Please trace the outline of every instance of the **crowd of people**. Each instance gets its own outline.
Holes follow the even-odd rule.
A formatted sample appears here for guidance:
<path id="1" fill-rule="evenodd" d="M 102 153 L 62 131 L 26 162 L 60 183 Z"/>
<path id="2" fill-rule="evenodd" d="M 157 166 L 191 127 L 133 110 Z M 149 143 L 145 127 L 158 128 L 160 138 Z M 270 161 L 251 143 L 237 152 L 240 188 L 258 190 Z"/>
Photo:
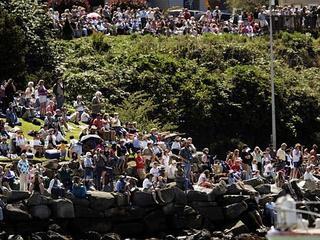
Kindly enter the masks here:
<path id="1" fill-rule="evenodd" d="M 106 4 L 104 7 L 100 6 L 93 12 L 89 12 L 84 8 L 80 6 L 75 6 L 71 9 L 66 9 L 62 14 L 50 8 L 48 13 L 53 23 L 54 28 L 59 32 L 68 32 L 74 37 L 88 36 L 94 32 L 101 32 L 108 35 L 116 35 L 137 33 L 142 34 L 165 35 L 169 36 L 174 35 L 183 35 L 188 34 L 196 36 L 205 33 L 210 33 L 217 34 L 226 33 L 241 34 L 251 36 L 259 35 L 268 32 L 270 10 L 264 6 L 252 12 L 244 11 L 237 11 L 231 17 L 228 15 L 224 16 L 222 11 L 217 7 L 213 10 L 208 10 L 200 14 L 190 11 L 186 8 L 177 13 L 163 11 L 158 8 L 126 9 L 117 8 L 115 9 Z M 281 7 L 277 6 L 272 9 L 273 21 L 273 27 L 275 31 L 282 30 L 295 30 L 297 31 L 318 29 L 320 25 L 320 7 L 308 7 L 298 8 L 290 6 Z"/>
<path id="2" fill-rule="evenodd" d="M 263 151 L 257 146 L 252 151 L 248 146 L 244 145 L 241 150 L 237 149 L 228 153 L 226 159 L 220 160 L 209 154 L 209 149 L 205 148 L 199 152 L 193 143 L 191 137 L 183 138 L 178 134 L 162 133 L 155 128 L 150 130 L 149 134 L 144 134 L 137 129 L 137 122 L 122 122 L 118 113 L 103 113 L 102 93 L 97 91 L 93 97 L 90 106 L 87 106 L 80 95 L 73 101 L 73 112 L 67 111 L 64 105 L 64 85 L 59 79 L 51 89 L 47 89 L 45 82 L 41 79 L 37 85 L 30 81 L 24 91 L 17 90 L 11 78 L 2 84 L 0 99 L 3 117 L 0 121 L 0 156 L 8 159 L 19 160 L 16 166 L 10 163 L 4 167 L 0 167 L 0 178 L 1 186 L 9 191 L 14 188 L 15 181 L 19 178 L 20 190 L 29 191 L 47 192 L 56 197 L 63 197 L 67 191 L 72 192 L 79 197 L 86 197 L 86 190 L 113 191 L 130 194 L 138 189 L 151 192 L 156 202 L 162 199 L 159 190 L 171 182 L 175 182 L 177 186 L 184 190 L 199 188 L 212 188 L 222 180 L 229 184 L 240 182 L 254 178 L 263 178 L 281 188 L 285 182 L 291 179 L 302 178 L 309 181 L 319 182 L 320 173 L 317 165 L 318 161 L 317 146 L 313 145 L 311 149 L 305 148 L 298 144 L 291 148 L 284 143 L 276 151 L 271 145 Z M 60 161 L 70 160 L 64 163 L 51 174 L 46 173 L 47 169 L 39 163 L 32 164 L 35 157 L 42 158 L 56 158 Z M 27 133 L 21 129 L 20 118 L 40 127 L 38 131 L 32 130 Z M 80 136 L 71 136 L 67 139 L 66 134 L 70 129 L 70 121 L 82 128 Z"/>

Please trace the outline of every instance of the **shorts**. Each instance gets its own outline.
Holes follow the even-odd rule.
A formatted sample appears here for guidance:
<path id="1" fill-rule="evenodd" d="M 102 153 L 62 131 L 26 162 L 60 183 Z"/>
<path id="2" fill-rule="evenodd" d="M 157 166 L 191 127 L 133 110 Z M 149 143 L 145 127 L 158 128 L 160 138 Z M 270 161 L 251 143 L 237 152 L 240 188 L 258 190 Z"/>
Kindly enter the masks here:
<path id="1" fill-rule="evenodd" d="M 293 162 L 294 169 L 295 168 L 299 168 L 299 164 L 300 166 L 299 162 Z"/>
<path id="2" fill-rule="evenodd" d="M 41 96 L 43 95 L 39 96 L 39 103 L 42 104 L 47 102 L 47 96 Z"/>

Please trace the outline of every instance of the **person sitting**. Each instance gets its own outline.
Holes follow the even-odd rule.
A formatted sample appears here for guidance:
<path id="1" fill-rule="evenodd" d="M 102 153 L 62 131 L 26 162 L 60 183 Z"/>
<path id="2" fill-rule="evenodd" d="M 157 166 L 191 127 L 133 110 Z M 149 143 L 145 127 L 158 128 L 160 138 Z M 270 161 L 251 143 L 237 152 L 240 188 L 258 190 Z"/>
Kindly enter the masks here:
<path id="1" fill-rule="evenodd" d="M 64 197 L 64 191 L 63 184 L 60 182 L 59 177 L 58 175 L 55 175 L 53 179 L 50 181 L 48 190 L 47 191 L 51 194 L 52 198 L 54 198 L 55 199 Z"/>
<path id="2" fill-rule="evenodd" d="M 210 173 L 208 169 L 205 170 L 205 171 L 200 174 L 197 185 L 205 188 L 213 188 L 213 184 L 211 180 L 210 179 Z"/>
<path id="3" fill-rule="evenodd" d="M 37 192 L 41 194 L 45 193 L 44 192 L 44 187 L 43 178 L 41 174 L 40 175 L 39 171 L 35 171 L 35 173 L 33 177 L 31 179 L 31 184 L 29 189 L 30 193 Z"/>
<path id="4" fill-rule="evenodd" d="M 9 143 L 7 141 L 7 137 L 5 136 L 3 137 L 1 137 L 0 146 L 0 156 L 5 156 L 5 157 L 9 156 Z"/>
<path id="5" fill-rule="evenodd" d="M 7 165 L 6 164 L 5 169 L 2 179 L 2 185 L 8 189 L 10 191 L 12 190 L 14 183 L 15 179 L 15 175 L 14 171 L 10 168 L 12 168 L 12 165 Z"/>
<path id="6" fill-rule="evenodd" d="M 312 174 L 313 167 L 314 166 L 310 165 L 306 167 L 306 170 L 303 176 L 303 178 L 305 181 L 318 182 L 320 181 L 318 178 L 314 177 L 313 172 Z"/>
<path id="7" fill-rule="evenodd" d="M 18 119 L 17 114 L 15 108 L 12 104 L 11 102 L 7 110 L 6 111 L 6 119 L 9 125 L 9 126 L 13 127 L 17 125 L 21 125 Z"/>
<path id="8" fill-rule="evenodd" d="M 87 192 L 87 190 L 85 186 L 82 182 L 80 178 L 76 176 L 76 177 L 73 178 L 72 193 L 76 198 L 86 198 Z"/>
<path id="9" fill-rule="evenodd" d="M 160 190 L 159 188 L 155 188 L 152 180 L 154 177 L 151 173 L 147 174 L 144 180 L 142 185 L 144 193 L 145 192 L 149 192 L 151 193 L 154 200 L 157 204 L 160 204 L 158 200 L 157 199 L 157 194 L 159 198 L 162 202 L 165 202 L 162 197 L 161 194 Z"/>

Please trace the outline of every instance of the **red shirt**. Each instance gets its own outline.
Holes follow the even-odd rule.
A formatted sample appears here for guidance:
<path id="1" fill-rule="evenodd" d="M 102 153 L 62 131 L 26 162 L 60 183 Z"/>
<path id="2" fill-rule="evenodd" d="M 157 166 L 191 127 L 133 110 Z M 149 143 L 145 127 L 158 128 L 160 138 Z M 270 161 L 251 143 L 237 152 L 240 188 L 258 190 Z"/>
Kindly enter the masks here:
<path id="1" fill-rule="evenodd" d="M 233 164 L 231 167 L 232 170 L 236 172 L 240 171 L 240 165 L 238 164 Z"/>
<path id="2" fill-rule="evenodd" d="M 93 124 L 94 125 L 98 128 L 96 129 L 101 129 L 102 128 L 104 123 L 103 119 L 94 119 Z"/>
<path id="3" fill-rule="evenodd" d="M 136 156 L 135 158 L 136 164 L 136 168 L 139 169 L 144 169 L 145 163 L 144 164 L 144 159 L 140 156 Z"/>

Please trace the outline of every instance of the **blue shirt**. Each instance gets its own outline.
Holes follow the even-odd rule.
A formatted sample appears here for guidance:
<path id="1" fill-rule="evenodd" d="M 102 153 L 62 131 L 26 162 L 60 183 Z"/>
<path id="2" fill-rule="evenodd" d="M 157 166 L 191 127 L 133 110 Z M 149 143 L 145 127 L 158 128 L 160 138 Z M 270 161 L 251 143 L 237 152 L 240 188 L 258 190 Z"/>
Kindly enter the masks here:
<path id="1" fill-rule="evenodd" d="M 123 193 L 125 189 L 126 184 L 125 181 L 120 179 L 120 181 L 119 179 L 116 183 L 115 190 L 115 192 L 118 192 Z"/>

